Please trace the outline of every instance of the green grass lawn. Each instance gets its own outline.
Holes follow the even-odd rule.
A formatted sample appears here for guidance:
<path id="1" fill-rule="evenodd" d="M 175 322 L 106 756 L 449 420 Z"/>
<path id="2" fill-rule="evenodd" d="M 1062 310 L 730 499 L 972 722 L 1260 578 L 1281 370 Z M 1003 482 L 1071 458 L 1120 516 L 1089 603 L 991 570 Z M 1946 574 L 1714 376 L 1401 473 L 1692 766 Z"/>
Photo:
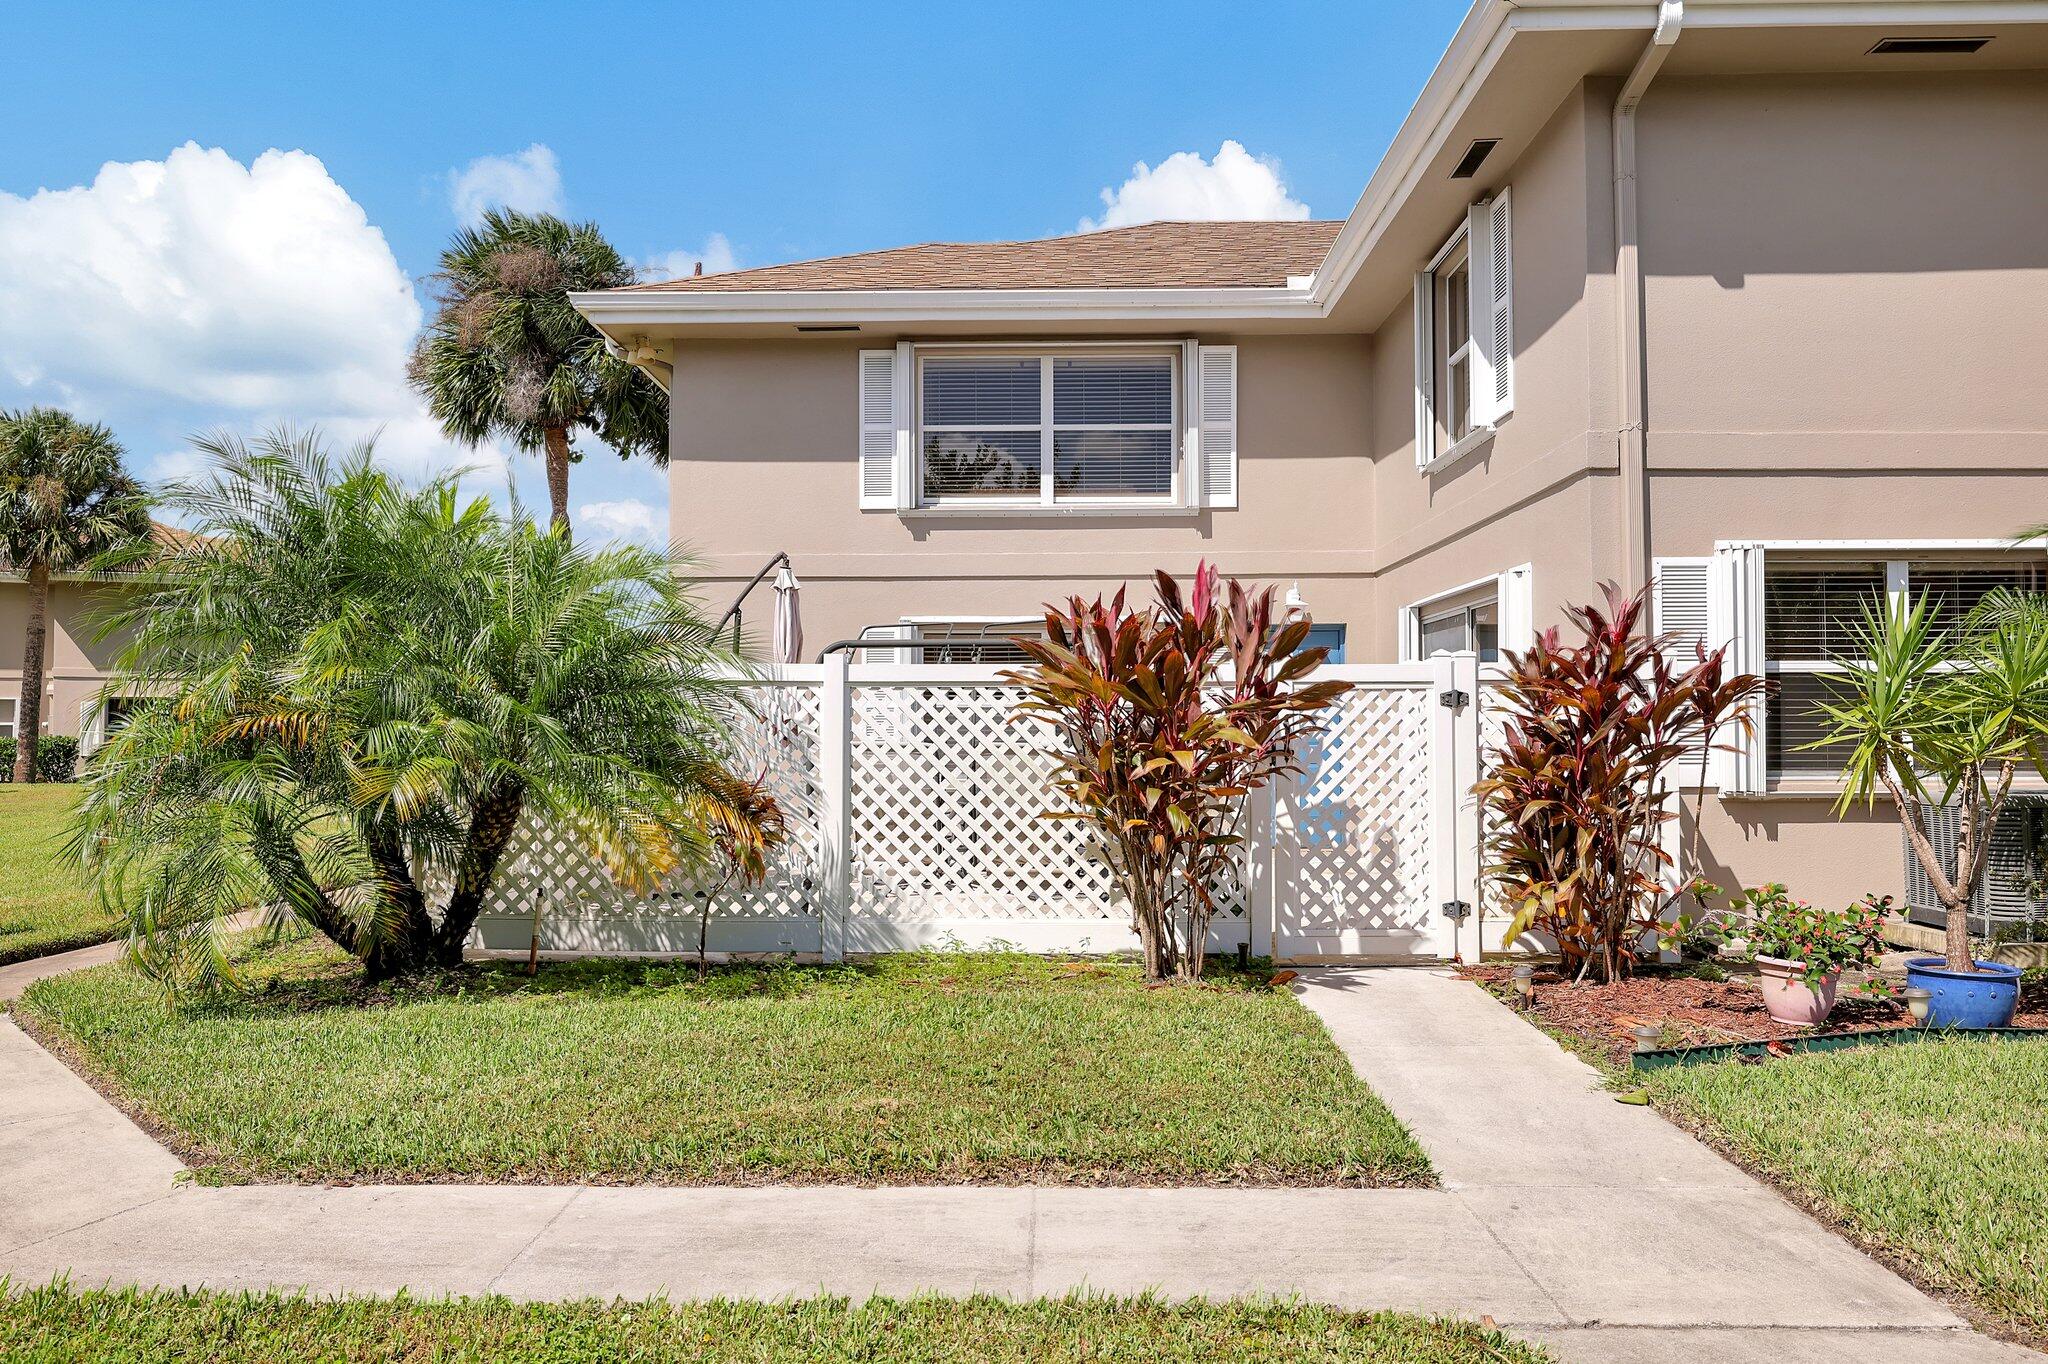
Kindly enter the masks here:
<path id="1" fill-rule="evenodd" d="M 1955 1041 L 1860 1049 L 1770 1060 L 1767 1064 L 1702 1066 L 1658 1071 L 1647 1081 L 1656 1099 L 1682 1114 L 1705 1122 L 1752 1165 L 1819 1199 L 1867 1243 L 1887 1248 L 1919 1267 L 1925 1279 L 1960 1293 L 2035 1340 L 2048 1339 L 2048 1118 L 2048 1041 Z"/>
<path id="2" fill-rule="evenodd" d="M 41 1289 L 0 1298 L 0 1357 L 22 1364 L 89 1359 L 109 1364 L 186 1360 L 223 1364 L 324 1364 L 363 1361 L 517 1364 L 686 1360 L 701 1364 L 812 1364 L 821 1360 L 869 1364 L 1026 1364 L 1086 1360 L 1200 1361 L 1372 1361 L 1376 1364 L 1542 1364 L 1550 1355 L 1472 1324 L 1267 1302 L 1167 1303 L 1152 1299 L 1074 1298 L 1013 1303 L 990 1298 L 889 1300 L 814 1299 L 783 1303 L 515 1303 L 501 1298 L 436 1301 L 350 1299 L 323 1301 L 268 1295 Z"/>
<path id="3" fill-rule="evenodd" d="M 118 1096 L 180 1134 L 185 1155 L 208 1179 L 641 1181 L 725 1183 L 780 1181 L 1382 1184 L 1427 1182 L 1428 1162 L 1407 1132 L 1355 1074 L 1316 1018 L 1262 974 L 1221 970 L 1205 988 L 1146 988 L 1133 965 L 998 954 L 911 954 L 848 967 L 756 966 L 719 970 L 700 988 L 689 964 L 586 961 L 547 966 L 533 980 L 511 965 L 470 966 L 429 988 L 364 998 L 351 964 L 331 949 L 306 942 L 257 956 L 255 994 L 221 1006 L 179 1009 L 122 966 L 39 981 L 19 1006 L 28 1023 L 60 1037 Z"/>
<path id="4" fill-rule="evenodd" d="M 0 784 L 0 964 L 109 940 L 118 935 L 115 925 L 101 913 L 95 898 L 58 858 L 58 839 L 80 792 L 76 784 Z"/>

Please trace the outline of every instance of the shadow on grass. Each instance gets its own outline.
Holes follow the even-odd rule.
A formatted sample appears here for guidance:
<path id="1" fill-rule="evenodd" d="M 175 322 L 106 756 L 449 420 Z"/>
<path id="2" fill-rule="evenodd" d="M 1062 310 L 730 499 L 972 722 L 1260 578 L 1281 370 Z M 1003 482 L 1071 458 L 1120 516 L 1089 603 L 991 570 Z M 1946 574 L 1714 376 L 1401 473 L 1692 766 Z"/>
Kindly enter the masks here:
<path id="1" fill-rule="evenodd" d="M 812 998 L 823 994 L 992 995 L 1017 991 L 1137 995 L 1193 989 L 1226 994 L 1276 993 L 1270 962 L 1258 958 L 1241 966 L 1234 957 L 1210 958 L 1199 986 L 1146 983 L 1136 962 L 1114 958 L 1049 957 L 1015 952 L 914 952 L 830 965 L 785 960 L 713 964 L 700 982 L 694 960 L 606 958 L 543 962 L 533 975 L 521 961 L 479 960 L 402 981 L 368 984 L 357 961 L 323 940 L 307 936 L 285 941 L 257 940 L 239 954 L 247 990 L 181 1002 L 178 1012 L 191 1016 L 259 1018 L 340 1010 L 355 1011 L 432 1003 L 527 998 L 618 1000 L 657 997 L 708 1005 L 728 1002 Z"/>

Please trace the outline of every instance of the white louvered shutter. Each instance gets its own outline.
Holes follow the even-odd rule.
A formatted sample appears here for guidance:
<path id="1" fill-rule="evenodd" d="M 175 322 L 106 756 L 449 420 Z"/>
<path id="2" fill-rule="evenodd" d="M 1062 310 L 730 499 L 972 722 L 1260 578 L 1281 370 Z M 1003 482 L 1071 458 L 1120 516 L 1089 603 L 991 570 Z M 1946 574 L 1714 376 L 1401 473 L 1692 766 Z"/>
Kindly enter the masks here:
<path id="1" fill-rule="evenodd" d="M 1470 269 L 1470 326 L 1477 358 L 1472 371 L 1472 419 L 1475 426 L 1496 426 L 1512 409 L 1513 348 L 1511 207 L 1506 191 L 1469 209 L 1468 234 Z"/>
<path id="2" fill-rule="evenodd" d="M 1685 558 L 1659 557 L 1654 562 L 1653 629 L 1658 636 L 1676 636 L 1669 661 L 1676 667 L 1689 667 L 1696 657 L 1695 647 L 1712 648 L 1709 596 L 1712 559 L 1703 557 Z"/>
<path id="3" fill-rule="evenodd" d="M 1532 649 L 1535 640 L 1533 578 L 1533 565 L 1523 564 L 1500 574 L 1497 581 L 1498 644 L 1501 649 L 1522 653 Z"/>
<path id="4" fill-rule="evenodd" d="M 1765 668 L 1764 593 L 1765 550 L 1759 544 L 1740 542 L 1718 545 L 1713 559 L 1710 580 L 1710 642 L 1727 644 L 1726 667 L 1728 674 L 1762 674 Z M 1723 742 L 1738 751 L 1716 755 L 1715 779 L 1725 792 L 1758 793 L 1767 783 L 1766 741 L 1771 706 L 1757 701 L 1750 708 L 1753 731 L 1747 738 L 1734 731 Z"/>
<path id="5" fill-rule="evenodd" d="M 1659 638 L 1670 637 L 1664 659 L 1673 670 L 1683 671 L 1695 665 L 1699 648 L 1713 649 L 1710 597 L 1711 593 L 1712 560 L 1704 557 L 1657 557 L 1653 562 L 1652 632 Z M 1690 786 L 1699 780 L 1699 756 L 1705 736 L 1681 763 L 1680 782 Z M 1734 736 L 1727 729 L 1716 736 L 1717 747 L 1730 743 Z M 1711 758 L 1708 779 L 1713 779 Z"/>
<path id="6" fill-rule="evenodd" d="M 859 506 L 864 509 L 893 509 L 908 505 L 909 431 L 908 427 L 909 377 L 905 346 L 887 350 L 862 350 L 859 354 Z"/>
<path id="7" fill-rule="evenodd" d="M 1413 288 L 1414 373 L 1415 381 L 1415 449 L 1417 466 L 1427 466 L 1434 457 L 1435 395 L 1434 391 L 1435 367 L 1433 332 L 1433 308 L 1434 276 L 1426 271 L 1415 273 Z"/>
<path id="8" fill-rule="evenodd" d="M 1238 448 L 1237 347 L 1200 345 L 1197 349 L 1199 438 L 1198 445 L 1201 504 L 1210 507 L 1235 508 L 1238 504 Z"/>

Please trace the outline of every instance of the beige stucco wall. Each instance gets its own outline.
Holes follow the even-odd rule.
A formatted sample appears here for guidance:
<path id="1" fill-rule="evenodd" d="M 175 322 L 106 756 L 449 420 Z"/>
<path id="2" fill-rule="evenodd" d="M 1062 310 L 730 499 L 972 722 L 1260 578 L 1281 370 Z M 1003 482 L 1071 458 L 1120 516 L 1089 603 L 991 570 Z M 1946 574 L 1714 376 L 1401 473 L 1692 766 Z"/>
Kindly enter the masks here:
<path id="1" fill-rule="evenodd" d="M 856 353 L 876 341 L 827 338 L 692 345 L 678 351 L 672 400 L 671 523 L 673 536 L 691 546 L 703 571 L 705 600 L 721 612 L 735 591 L 776 549 L 790 549 L 801 581 L 807 651 L 906 614 L 1033 614 L 1049 597 L 1112 590 L 1119 582 L 1147 583 L 1155 567 L 1186 573 L 1205 557 L 1238 576 L 1300 586 L 1317 618 L 1359 629 L 1374 615 L 1366 552 L 1370 537 L 1371 464 L 1365 457 L 1370 398 L 1365 338 L 1203 335 L 1204 342 L 1239 346 L 1240 507 L 1174 515 L 938 517 L 858 510 L 856 499 Z M 750 620 L 765 627 L 767 595 L 752 598 Z"/>
<path id="2" fill-rule="evenodd" d="M 1374 548 L 1382 610 L 1374 626 L 1372 659 L 1397 657 L 1400 608 L 1486 574 L 1530 562 L 1537 627 L 1558 622 L 1563 602 L 1615 572 L 1617 514 L 1614 499 L 1615 442 L 1609 390 L 1601 382 L 1612 368 L 1611 295 L 1603 261 L 1611 252 L 1605 95 L 1584 85 L 1559 107 L 1526 152 L 1485 188 L 1510 188 L 1513 208 L 1515 407 L 1492 441 L 1450 466 L 1426 474 L 1415 467 L 1413 311 L 1406 300 L 1375 330 L 1373 341 Z M 1442 224 L 1443 239 L 1457 228 L 1452 219 Z"/>
<path id="3" fill-rule="evenodd" d="M 1655 554 L 1699 555 L 1726 538 L 1999 538 L 2048 515 L 2048 105 L 2048 74 L 1988 73 L 1964 76 L 1794 77 L 1659 81 L 1641 110 L 1639 183 L 1645 280 L 1651 540 Z M 1887 805 L 1839 823 L 1823 799 L 1734 799 L 1708 809 L 1709 876 L 1733 885 L 1780 878 L 1813 901 L 1845 905 L 1868 891 L 1901 894 L 1904 874 L 1897 825 Z"/>
<path id="4" fill-rule="evenodd" d="M 1648 517 L 1652 554 L 1703 555 L 1721 538 L 1997 538 L 2048 514 L 2048 73 L 1659 79 L 1641 109 L 1638 177 L 1647 368 Z M 1301 583 L 1319 619 L 1345 621 L 1353 662 L 1395 658 L 1402 605 L 1528 562 L 1539 627 L 1623 572 L 1617 471 L 1620 326 L 1614 290 L 1610 78 L 1588 81 L 1563 102 L 1522 156 L 1473 190 L 1512 186 L 1515 210 L 1516 411 L 1489 445 L 1453 467 L 1424 475 L 1413 466 L 1412 311 L 1404 300 L 1366 336 L 1202 338 L 1241 344 L 1241 510 L 1178 521 L 923 521 L 854 510 L 854 341 L 749 342 L 684 348 L 679 360 L 671 492 L 674 532 L 703 550 L 717 603 L 777 547 L 797 552 L 811 645 L 905 613 L 1025 611 L 1058 592 L 1096 589 L 1210 556 L 1240 574 Z M 1781 878 L 1812 900 L 1845 904 L 1868 891 L 1898 893 L 1902 877 L 1896 826 L 1885 808 L 1838 823 L 1823 799 L 1747 799 L 1708 806 L 1708 874 L 1733 886 Z"/>
<path id="5" fill-rule="evenodd" d="M 106 680 L 112 664 L 115 645 L 96 641 L 93 620 L 97 600 L 109 589 L 79 582 L 58 580 L 51 587 L 42 732 L 77 735 L 82 708 Z M 19 698 L 28 604 L 28 587 L 17 579 L 0 578 L 0 696 Z"/>

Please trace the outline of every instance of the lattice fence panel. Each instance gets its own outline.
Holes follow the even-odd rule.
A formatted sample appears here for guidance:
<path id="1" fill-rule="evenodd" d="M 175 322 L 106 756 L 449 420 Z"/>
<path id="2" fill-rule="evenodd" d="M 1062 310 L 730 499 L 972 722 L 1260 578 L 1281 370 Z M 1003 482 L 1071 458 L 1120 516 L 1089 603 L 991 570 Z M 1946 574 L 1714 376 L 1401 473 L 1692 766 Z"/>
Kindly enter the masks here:
<path id="1" fill-rule="evenodd" d="M 1499 683 L 1482 680 L 1479 688 L 1478 715 L 1479 766 L 1481 779 L 1487 775 L 1492 756 L 1507 736 L 1507 714 Z M 1514 906 L 1496 878 L 1484 875 L 1483 868 L 1492 862 L 1490 847 L 1499 821 L 1482 804 L 1480 814 L 1480 863 L 1482 868 L 1479 903 L 1481 919 L 1510 920 L 1514 913 Z"/>
<path id="2" fill-rule="evenodd" d="M 1052 800 L 1049 734 L 1039 727 L 1009 720 L 1017 692 L 1005 683 L 863 685 L 853 688 L 851 783 L 853 914 L 902 921 L 977 920 L 1089 920 L 1122 918 L 1106 867 L 1090 855 L 1083 825 L 1042 817 Z"/>
<path id="3" fill-rule="evenodd" d="M 1279 917 L 1286 933 L 1306 935 L 1413 930 L 1427 923 L 1430 911 L 1431 829 L 1430 768 L 1431 696 L 1421 687 L 1365 687 L 1345 693 L 1324 712 L 1325 726 L 1304 751 L 1304 772 L 1279 790 L 1275 822 L 1275 891 Z"/>
<path id="4" fill-rule="evenodd" d="M 746 777 L 762 776 L 784 813 L 788 834 L 760 887 L 727 889 L 713 906 L 713 919 L 804 917 L 817 914 L 822 789 L 819 778 L 820 717 L 818 688 L 800 684 L 767 684 L 745 687 L 733 731 L 732 767 Z M 697 914 L 693 881 L 679 876 L 650 895 L 618 887 L 603 866 L 561 831 L 528 814 L 512 841 L 485 914 L 522 915 L 531 913 L 535 891 L 547 893 L 546 914 L 600 915 L 673 911 L 678 917 Z"/>

